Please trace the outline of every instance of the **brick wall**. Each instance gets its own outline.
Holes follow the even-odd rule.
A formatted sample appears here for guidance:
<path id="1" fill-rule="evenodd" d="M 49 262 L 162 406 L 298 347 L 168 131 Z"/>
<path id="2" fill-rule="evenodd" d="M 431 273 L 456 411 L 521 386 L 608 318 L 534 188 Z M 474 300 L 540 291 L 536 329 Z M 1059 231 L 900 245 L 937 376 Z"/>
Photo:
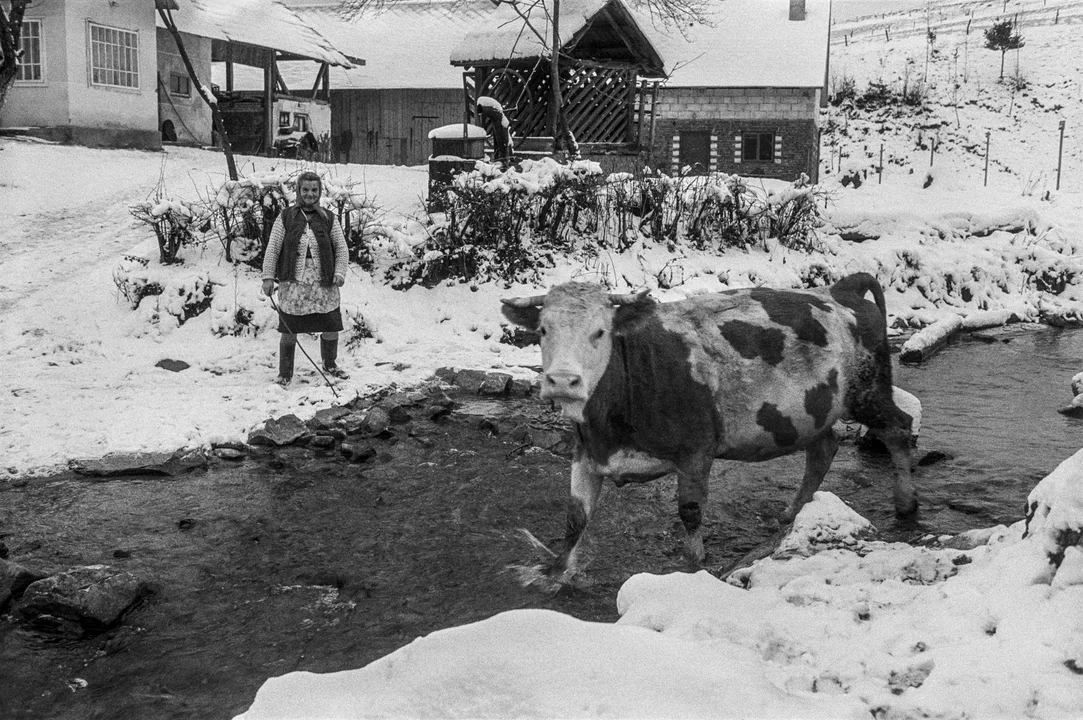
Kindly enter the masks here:
<path id="1" fill-rule="evenodd" d="M 819 161 L 818 116 L 819 90 L 802 88 L 661 88 L 656 106 L 654 137 L 649 156 L 653 166 L 671 172 L 677 172 L 681 156 L 680 133 L 706 133 L 709 141 L 709 153 L 702 153 L 708 166 L 702 169 L 758 177 L 770 177 L 792 180 L 803 172 L 816 182 Z M 777 152 L 769 162 L 740 160 L 740 141 L 752 133 L 774 133 Z"/>

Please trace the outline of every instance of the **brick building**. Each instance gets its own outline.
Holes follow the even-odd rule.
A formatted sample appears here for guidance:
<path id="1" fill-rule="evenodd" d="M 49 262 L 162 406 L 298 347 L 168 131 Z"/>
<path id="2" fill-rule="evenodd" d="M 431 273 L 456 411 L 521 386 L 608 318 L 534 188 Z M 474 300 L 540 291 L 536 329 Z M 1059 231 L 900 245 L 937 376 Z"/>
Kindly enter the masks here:
<path id="1" fill-rule="evenodd" d="M 673 172 L 688 166 L 694 172 L 718 171 L 756 177 L 794 179 L 803 173 L 817 180 L 819 160 L 819 108 L 826 97 L 830 11 L 829 0 L 728 0 L 719 4 L 708 25 L 694 27 L 685 34 L 663 33 L 653 36 L 669 72 L 655 97 L 649 134 L 642 150 L 647 164 Z"/>

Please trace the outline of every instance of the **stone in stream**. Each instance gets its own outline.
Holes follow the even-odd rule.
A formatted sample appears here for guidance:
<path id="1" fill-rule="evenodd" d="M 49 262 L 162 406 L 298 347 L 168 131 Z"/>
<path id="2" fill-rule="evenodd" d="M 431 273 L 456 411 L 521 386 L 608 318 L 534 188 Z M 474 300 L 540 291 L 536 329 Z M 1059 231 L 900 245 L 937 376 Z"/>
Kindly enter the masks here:
<path id="1" fill-rule="evenodd" d="M 250 432 L 247 442 L 252 445 L 261 445 L 284 446 L 294 443 L 309 434 L 308 428 L 296 415 L 288 414 L 279 418 L 267 420 L 262 427 L 257 428 Z"/>
<path id="2" fill-rule="evenodd" d="M 107 565 L 92 565 L 78 567 L 35 581 L 28 586 L 17 606 L 18 613 L 23 619 L 45 626 L 69 627 L 72 622 L 86 630 L 102 630 L 116 624 L 135 603 L 151 591 L 147 582 L 129 572 L 119 571 Z"/>
<path id="3" fill-rule="evenodd" d="M 201 451 L 180 450 L 175 452 L 127 453 L 110 453 L 100 458 L 72 460 L 69 464 L 70 469 L 79 474 L 97 477 L 112 477 L 141 474 L 179 475 L 195 469 L 206 467 L 208 461 Z"/>
<path id="4" fill-rule="evenodd" d="M 0 560 L 0 613 L 4 610 L 13 597 L 21 596 L 27 587 L 32 583 L 45 577 L 44 573 L 36 572 L 16 563 Z"/>

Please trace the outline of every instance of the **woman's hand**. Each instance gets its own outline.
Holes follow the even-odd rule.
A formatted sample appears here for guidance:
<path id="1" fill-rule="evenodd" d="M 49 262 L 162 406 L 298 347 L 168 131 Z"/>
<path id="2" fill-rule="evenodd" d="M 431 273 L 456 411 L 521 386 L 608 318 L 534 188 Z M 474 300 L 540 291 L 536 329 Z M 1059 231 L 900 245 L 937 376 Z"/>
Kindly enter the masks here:
<path id="1" fill-rule="evenodd" d="M 269 297 L 273 294 L 274 288 L 274 280 L 270 279 L 264 279 L 262 285 L 262 292 Z"/>
<path id="2" fill-rule="evenodd" d="M 333 285 L 336 287 L 342 287 L 344 284 L 344 277 L 341 275 L 335 274 L 333 280 Z"/>

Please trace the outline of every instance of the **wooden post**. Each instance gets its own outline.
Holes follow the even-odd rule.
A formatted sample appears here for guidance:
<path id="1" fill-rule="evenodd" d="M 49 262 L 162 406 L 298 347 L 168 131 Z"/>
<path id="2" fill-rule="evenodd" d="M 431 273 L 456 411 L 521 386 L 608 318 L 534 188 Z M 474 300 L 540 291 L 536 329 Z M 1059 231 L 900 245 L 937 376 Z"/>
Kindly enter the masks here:
<path id="1" fill-rule="evenodd" d="M 984 177 L 984 181 L 983 185 L 987 187 L 988 179 L 989 156 L 990 138 L 991 131 L 987 130 L 986 135 L 985 162 Z"/>
<path id="2" fill-rule="evenodd" d="M 1060 134 L 1058 156 L 1056 190 L 1060 190 L 1062 164 L 1063 146 L 1065 126 L 1065 120 L 1059 120 L 1059 128 Z"/>
<path id="3" fill-rule="evenodd" d="M 226 89 L 228 93 L 233 93 L 234 89 L 234 74 L 233 51 L 233 47 L 232 43 L 227 43 L 226 48 Z"/>
<path id="4" fill-rule="evenodd" d="M 936 144 L 936 137 L 930 139 L 930 167 L 932 167 L 934 163 L 935 150 Z"/>
<path id="5" fill-rule="evenodd" d="M 645 115 L 646 95 L 647 84 L 644 80 L 643 82 L 637 82 L 639 107 L 638 110 L 638 120 L 636 124 L 636 133 L 635 142 L 638 150 L 642 150 L 642 143 L 644 135 L 643 128 Z"/>
<path id="6" fill-rule="evenodd" d="M 273 146 L 276 127 L 274 111 L 275 58 L 273 49 L 268 49 L 265 55 L 264 80 L 264 101 L 265 105 L 264 120 L 264 156 L 273 157 L 274 150 Z"/>
<path id="7" fill-rule="evenodd" d="M 883 159 L 884 147 L 883 143 L 881 143 L 879 156 L 878 175 L 878 184 L 882 184 Z"/>

